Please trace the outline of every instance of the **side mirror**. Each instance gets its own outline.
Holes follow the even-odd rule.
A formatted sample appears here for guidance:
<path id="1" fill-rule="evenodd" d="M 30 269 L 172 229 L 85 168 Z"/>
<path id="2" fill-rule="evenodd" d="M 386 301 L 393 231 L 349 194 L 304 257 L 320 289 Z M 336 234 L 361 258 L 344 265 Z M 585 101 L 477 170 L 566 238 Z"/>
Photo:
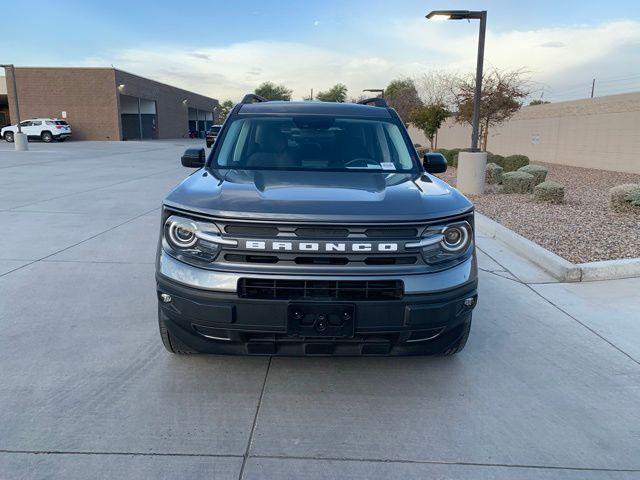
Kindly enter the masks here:
<path id="1" fill-rule="evenodd" d="M 448 166 L 447 161 L 443 154 L 439 153 L 425 153 L 423 160 L 423 165 L 425 169 L 428 173 L 442 173 L 446 171 Z"/>
<path id="2" fill-rule="evenodd" d="M 185 151 L 181 158 L 181 162 L 183 166 L 190 168 L 202 168 L 205 164 L 205 148 L 190 148 L 185 150 Z"/>

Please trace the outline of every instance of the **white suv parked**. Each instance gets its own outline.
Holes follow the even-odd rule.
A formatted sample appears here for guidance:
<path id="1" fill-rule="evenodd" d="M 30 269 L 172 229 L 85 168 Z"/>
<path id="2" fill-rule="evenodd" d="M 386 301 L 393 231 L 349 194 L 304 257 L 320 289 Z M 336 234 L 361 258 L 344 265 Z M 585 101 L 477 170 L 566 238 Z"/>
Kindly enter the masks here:
<path id="1" fill-rule="evenodd" d="M 27 135 L 28 139 L 39 139 L 47 143 L 53 140 L 62 141 L 71 136 L 71 129 L 68 123 L 64 120 L 48 118 L 38 118 L 22 121 L 20 125 L 22 132 Z M 17 124 L 2 128 L 0 131 L 0 137 L 10 143 L 14 141 L 14 136 L 18 131 Z"/>

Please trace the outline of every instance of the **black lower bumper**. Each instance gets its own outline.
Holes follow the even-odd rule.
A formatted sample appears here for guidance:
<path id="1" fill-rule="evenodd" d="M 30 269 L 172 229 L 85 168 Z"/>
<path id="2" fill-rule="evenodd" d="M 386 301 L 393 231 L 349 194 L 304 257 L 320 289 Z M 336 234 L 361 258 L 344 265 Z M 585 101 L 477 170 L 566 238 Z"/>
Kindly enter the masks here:
<path id="1" fill-rule="evenodd" d="M 291 335 L 292 312 L 291 305 L 300 301 L 251 299 L 239 298 L 236 294 L 208 291 L 187 287 L 157 275 L 157 285 L 160 316 L 171 336 L 190 349 L 203 353 L 291 355 L 391 355 L 432 354 L 441 352 L 457 341 L 470 321 L 477 297 L 477 280 L 449 291 L 430 294 L 406 295 L 402 300 L 380 301 L 359 301 L 347 302 L 354 313 L 354 325 L 349 335 L 333 337 L 319 331 L 309 336 Z M 310 302 L 322 312 L 323 300 Z M 162 301 L 162 293 L 170 296 L 170 302 Z M 336 305 L 329 301 L 325 305 Z"/>

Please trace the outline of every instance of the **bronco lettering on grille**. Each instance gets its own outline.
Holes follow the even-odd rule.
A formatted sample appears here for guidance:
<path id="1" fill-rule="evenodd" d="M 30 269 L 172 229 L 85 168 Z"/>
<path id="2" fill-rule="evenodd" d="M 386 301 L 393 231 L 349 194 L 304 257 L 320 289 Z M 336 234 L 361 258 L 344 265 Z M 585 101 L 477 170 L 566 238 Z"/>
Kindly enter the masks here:
<path id="1" fill-rule="evenodd" d="M 380 242 L 301 242 L 279 241 L 245 240 L 244 243 L 245 248 L 251 250 L 274 251 L 318 252 L 356 252 L 380 252 L 384 253 L 389 252 L 397 252 L 399 249 L 398 243 Z"/>

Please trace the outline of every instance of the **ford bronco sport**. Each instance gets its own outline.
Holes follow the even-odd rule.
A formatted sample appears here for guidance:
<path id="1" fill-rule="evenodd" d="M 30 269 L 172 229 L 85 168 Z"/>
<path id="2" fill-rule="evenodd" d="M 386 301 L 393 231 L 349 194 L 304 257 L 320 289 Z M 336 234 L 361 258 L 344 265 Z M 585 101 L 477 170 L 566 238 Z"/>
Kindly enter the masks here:
<path id="1" fill-rule="evenodd" d="M 156 273 L 160 336 L 166 349 L 174 353 L 215 353 L 279 355 L 362 355 L 457 354 L 466 344 L 477 299 L 477 266 L 475 253 L 473 206 L 461 193 L 431 174 L 446 171 L 446 161 L 441 154 L 425 154 L 422 164 L 399 116 L 381 99 L 368 99 L 359 104 L 312 102 L 272 102 L 249 94 L 230 113 L 207 159 L 203 148 L 188 149 L 182 157 L 182 165 L 198 169 L 168 195 L 163 204 Z"/>

